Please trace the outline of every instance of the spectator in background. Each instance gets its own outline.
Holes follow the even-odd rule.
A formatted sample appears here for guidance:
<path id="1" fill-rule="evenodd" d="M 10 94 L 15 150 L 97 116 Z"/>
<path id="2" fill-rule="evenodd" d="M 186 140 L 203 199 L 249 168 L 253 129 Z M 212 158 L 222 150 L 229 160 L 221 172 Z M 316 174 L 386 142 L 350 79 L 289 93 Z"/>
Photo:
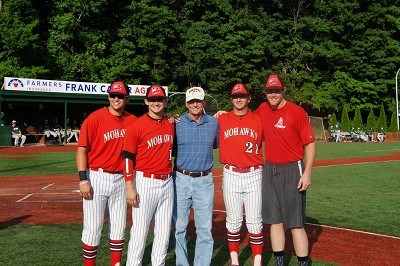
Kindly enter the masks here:
<path id="1" fill-rule="evenodd" d="M 53 122 L 53 130 L 56 134 L 59 141 L 62 142 L 62 138 L 65 137 L 65 131 L 63 135 L 63 132 L 64 130 L 60 123 L 58 118 L 55 118 Z"/>
<path id="2" fill-rule="evenodd" d="M 382 126 L 380 130 L 378 133 L 377 137 L 379 141 L 380 142 L 384 142 L 386 138 L 386 132 Z"/>
<path id="3" fill-rule="evenodd" d="M 17 147 L 18 147 L 19 141 L 20 138 L 21 140 L 20 148 L 21 147 L 23 147 L 26 140 L 26 136 L 22 135 L 22 133 L 20 129 L 17 125 L 16 120 L 13 120 L 12 123 L 12 137 L 14 140 L 14 146 Z"/>
<path id="4" fill-rule="evenodd" d="M 77 143 L 78 142 L 80 129 L 79 128 L 78 124 L 76 119 L 74 119 L 71 126 L 70 124 L 68 130 L 67 135 L 68 133 L 67 143 L 69 143 L 74 136 Z"/>
<path id="5" fill-rule="evenodd" d="M 364 141 L 364 142 L 368 141 L 368 138 L 360 128 L 358 127 L 357 131 L 356 132 L 357 136 L 358 134 L 359 141 Z"/>
<path id="6" fill-rule="evenodd" d="M 330 136 L 327 140 L 328 142 L 332 142 L 336 141 L 336 136 L 335 131 L 333 127 L 334 126 L 330 126 L 330 128 L 329 132 Z"/>
<path id="7" fill-rule="evenodd" d="M 353 126 L 352 129 L 351 127 L 349 134 L 350 132 L 351 140 L 352 142 L 356 142 L 360 141 L 358 135 L 358 133 L 357 135 Z"/>
<path id="8" fill-rule="evenodd" d="M 49 138 L 51 136 L 55 138 L 56 137 L 57 137 L 56 131 L 55 133 L 52 129 L 53 127 L 49 122 L 47 118 L 44 119 L 44 124 L 42 126 L 42 131 L 46 136 L 46 138 Z"/>
<path id="9" fill-rule="evenodd" d="M 368 129 L 365 133 L 367 137 L 368 142 L 369 141 L 374 142 L 374 133 L 372 128 Z"/>
<path id="10" fill-rule="evenodd" d="M 337 122 L 335 126 L 335 139 L 336 137 L 335 141 L 338 142 L 342 141 L 341 140 L 341 133 L 340 135 L 341 130 L 341 126 L 340 122 Z"/>

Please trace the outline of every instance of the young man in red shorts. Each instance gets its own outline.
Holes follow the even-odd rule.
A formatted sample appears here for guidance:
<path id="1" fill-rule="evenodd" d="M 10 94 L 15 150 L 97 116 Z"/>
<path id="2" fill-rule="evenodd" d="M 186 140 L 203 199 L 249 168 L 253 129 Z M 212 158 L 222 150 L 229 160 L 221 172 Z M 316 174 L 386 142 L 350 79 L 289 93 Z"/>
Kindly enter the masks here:
<path id="1" fill-rule="evenodd" d="M 255 113 L 259 115 L 263 124 L 265 147 L 265 176 L 263 176 L 263 222 L 271 225 L 270 232 L 272 249 L 274 253 L 276 265 L 281 266 L 284 262 L 285 227 L 291 230 L 295 252 L 298 258 L 299 265 L 308 265 L 308 238 L 304 227 L 305 221 L 306 191 L 311 184 L 311 174 L 316 152 L 315 138 L 306 113 L 303 108 L 284 99 L 286 89 L 278 75 L 273 74 L 268 76 L 264 90 L 267 101 L 261 104 Z"/>

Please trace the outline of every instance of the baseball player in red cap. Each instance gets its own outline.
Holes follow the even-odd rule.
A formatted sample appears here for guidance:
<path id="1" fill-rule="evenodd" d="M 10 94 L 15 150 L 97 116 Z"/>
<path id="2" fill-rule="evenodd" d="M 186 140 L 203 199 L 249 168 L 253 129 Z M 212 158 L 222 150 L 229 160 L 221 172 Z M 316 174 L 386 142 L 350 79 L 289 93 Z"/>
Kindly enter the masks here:
<path id="1" fill-rule="evenodd" d="M 262 265 L 263 237 L 262 231 L 263 227 L 262 217 L 261 213 L 262 209 L 262 167 L 264 162 L 262 155 L 262 126 L 260 118 L 256 115 L 249 111 L 248 105 L 251 99 L 248 88 L 243 84 L 239 83 L 234 86 L 231 91 L 231 97 L 233 106 L 233 110 L 227 114 L 218 116 L 218 120 L 220 125 L 219 155 L 220 163 L 224 164 L 223 175 L 223 193 L 227 217 L 226 222 L 228 246 L 230 251 L 231 265 L 239 265 L 239 260 L 238 256 L 240 241 L 240 230 L 242 225 L 243 215 L 243 204 L 245 208 L 247 228 L 250 234 L 250 243 L 254 261 L 254 265 Z"/>
<path id="2" fill-rule="evenodd" d="M 136 120 L 135 116 L 125 111 L 125 107 L 129 100 L 129 87 L 121 81 L 114 81 L 108 89 L 108 99 L 110 104 L 92 113 L 84 122 L 81 129 L 76 156 L 76 162 L 80 179 L 79 189 L 83 200 L 83 221 L 82 242 L 84 265 L 95 265 L 98 247 L 100 240 L 106 206 L 109 220 L 109 233 L 111 260 L 111 266 L 120 265 L 125 233 L 127 208 L 121 151 L 127 126 Z"/>
<path id="3" fill-rule="evenodd" d="M 147 89 L 145 103 L 148 107 L 148 112 L 136 120 L 134 124 L 128 127 L 122 153 L 124 160 L 124 173 L 126 185 L 126 195 L 128 203 L 132 206 L 132 227 L 130 233 L 130 239 L 128 248 L 127 265 L 141 265 L 150 223 L 153 218 L 154 228 L 154 236 L 151 259 L 152 265 L 164 265 L 169 242 L 174 196 L 173 182 L 171 176 L 172 170 L 171 157 L 174 135 L 174 124 L 170 122 L 164 112 L 167 102 L 165 90 L 160 85 L 152 85 Z"/>
<path id="4" fill-rule="evenodd" d="M 270 230 L 272 249 L 274 253 L 276 265 L 284 265 L 285 227 L 291 230 L 295 252 L 298 258 L 299 265 L 308 265 L 308 238 L 304 226 L 306 219 L 305 213 L 306 201 L 306 191 L 311 184 L 311 174 L 316 152 L 315 138 L 306 113 L 303 108 L 284 99 L 286 89 L 278 75 L 273 74 L 268 76 L 264 90 L 267 101 L 261 104 L 255 112 L 260 116 L 263 126 L 265 146 L 265 174 L 263 178 L 262 193 L 263 219 L 264 223 L 271 225 Z"/>

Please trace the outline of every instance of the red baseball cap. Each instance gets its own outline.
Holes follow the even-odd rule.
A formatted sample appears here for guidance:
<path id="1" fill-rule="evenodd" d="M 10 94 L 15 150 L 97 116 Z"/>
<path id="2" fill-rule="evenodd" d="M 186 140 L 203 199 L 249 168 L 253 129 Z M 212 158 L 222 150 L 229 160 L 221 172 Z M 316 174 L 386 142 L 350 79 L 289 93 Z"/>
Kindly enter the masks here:
<path id="1" fill-rule="evenodd" d="M 116 81 L 112 83 L 109 88 L 108 91 L 109 94 L 129 95 L 129 89 L 128 85 L 121 81 Z"/>
<path id="2" fill-rule="evenodd" d="M 247 95 L 249 94 L 249 90 L 248 89 L 245 85 L 246 84 L 241 83 L 237 83 L 239 84 L 234 85 L 231 91 L 231 96 L 234 95 Z"/>
<path id="3" fill-rule="evenodd" d="M 265 89 L 284 89 L 284 85 L 282 81 L 279 76 L 275 74 L 272 74 L 267 77 L 267 79 L 266 84 L 264 88 Z"/>
<path id="4" fill-rule="evenodd" d="M 153 84 L 147 89 L 146 94 L 146 98 L 166 98 L 166 93 L 163 87 L 162 87 L 157 84 Z"/>

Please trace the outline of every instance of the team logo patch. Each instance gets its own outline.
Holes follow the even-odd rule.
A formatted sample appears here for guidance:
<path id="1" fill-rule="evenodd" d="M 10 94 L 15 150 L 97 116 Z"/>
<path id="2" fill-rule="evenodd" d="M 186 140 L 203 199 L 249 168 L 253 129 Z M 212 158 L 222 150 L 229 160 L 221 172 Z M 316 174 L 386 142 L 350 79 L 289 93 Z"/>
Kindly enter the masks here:
<path id="1" fill-rule="evenodd" d="M 287 127 L 283 124 L 284 122 L 284 121 L 282 117 L 280 117 L 280 118 L 276 124 L 274 125 L 276 128 L 283 129 Z"/>
<path id="2" fill-rule="evenodd" d="M 152 94 L 154 95 L 158 95 L 162 94 L 161 89 L 158 87 L 153 87 L 152 90 Z"/>
<path id="3" fill-rule="evenodd" d="M 278 81 L 275 77 L 272 77 L 268 80 L 268 84 L 269 86 L 278 85 Z"/>
<path id="4" fill-rule="evenodd" d="M 236 84 L 238 85 L 235 85 L 232 91 L 232 93 L 240 93 L 245 92 L 245 91 L 242 85 L 240 84 Z"/>
<path id="5" fill-rule="evenodd" d="M 113 85 L 113 90 L 116 91 L 121 91 L 122 89 L 121 84 L 116 83 L 116 84 Z"/>
<path id="6" fill-rule="evenodd" d="M 190 94 L 192 94 L 193 96 L 193 94 L 201 92 L 202 91 L 198 88 L 194 87 L 195 88 L 191 88 L 190 91 L 189 89 L 187 93 Z"/>

